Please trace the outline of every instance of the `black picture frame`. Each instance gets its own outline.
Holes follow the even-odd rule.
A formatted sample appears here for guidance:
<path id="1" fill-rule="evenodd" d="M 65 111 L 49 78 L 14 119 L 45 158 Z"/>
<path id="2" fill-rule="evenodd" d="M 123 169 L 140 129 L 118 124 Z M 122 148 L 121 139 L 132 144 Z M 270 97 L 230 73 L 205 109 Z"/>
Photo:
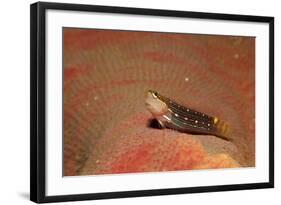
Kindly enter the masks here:
<path id="1" fill-rule="evenodd" d="M 68 201 L 85 200 L 91 200 L 115 198 L 132 197 L 163 195 L 221 191 L 269 188 L 274 188 L 274 17 L 242 15 L 194 12 L 182 11 L 149 9 L 102 6 L 75 4 L 55 3 L 39 2 L 31 5 L 30 10 L 30 65 L 30 135 L 30 199 L 35 202 L 39 203 Z M 77 194 L 71 195 L 46 196 L 46 183 L 45 179 L 46 173 L 45 165 L 46 131 L 45 121 L 46 111 L 46 83 L 45 79 L 46 67 L 45 69 L 46 61 L 45 57 L 46 41 L 45 43 L 46 32 L 45 28 L 46 24 L 46 11 L 49 9 L 71 11 L 78 11 L 127 14 L 134 15 L 146 15 L 164 17 L 164 16 L 185 18 L 208 19 L 255 22 L 261 22 L 269 24 L 269 109 L 269 174 L 269 181 L 260 183 L 238 184 L 234 184 L 215 186 L 194 187 L 145 190 L 115 192 L 99 193 Z"/>

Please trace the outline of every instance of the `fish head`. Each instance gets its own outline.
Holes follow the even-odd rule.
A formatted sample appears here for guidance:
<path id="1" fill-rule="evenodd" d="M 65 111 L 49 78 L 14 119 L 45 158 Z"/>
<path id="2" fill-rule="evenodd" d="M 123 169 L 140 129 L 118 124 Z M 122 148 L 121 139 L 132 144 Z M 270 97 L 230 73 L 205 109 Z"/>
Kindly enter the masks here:
<path id="1" fill-rule="evenodd" d="M 158 92 L 157 92 L 153 90 L 148 90 L 146 94 L 146 96 L 145 103 L 147 108 L 151 113 L 154 117 L 157 117 L 165 115 L 168 111 L 168 107 L 167 104 L 160 99 L 159 96 Z"/>

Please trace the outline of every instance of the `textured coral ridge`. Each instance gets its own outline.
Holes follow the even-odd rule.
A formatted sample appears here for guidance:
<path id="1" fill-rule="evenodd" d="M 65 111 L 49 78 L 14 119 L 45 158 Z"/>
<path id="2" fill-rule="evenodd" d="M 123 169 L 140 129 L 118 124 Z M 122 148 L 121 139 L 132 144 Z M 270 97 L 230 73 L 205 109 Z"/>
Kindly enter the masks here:
<path id="1" fill-rule="evenodd" d="M 64 137 L 64 175 L 74 175 L 106 173 L 133 172 L 143 170 L 147 171 L 208 168 L 240 166 L 244 167 L 255 166 L 255 37 L 244 37 L 141 32 L 64 28 L 64 117 Z M 146 89 L 153 89 L 183 105 L 219 118 L 228 122 L 231 128 L 231 143 L 213 136 L 189 135 L 176 132 L 168 129 L 158 130 L 147 127 L 147 123 L 152 116 L 146 110 L 144 103 Z"/>
<path id="2" fill-rule="evenodd" d="M 150 117 L 150 113 L 140 113 L 122 122 L 117 126 L 108 131 L 102 138 L 97 145 L 101 150 L 94 150 L 89 159 L 82 170 L 81 174 L 104 174 L 123 173 L 142 172 L 165 171 L 187 170 L 194 169 L 229 168 L 240 167 L 239 163 L 234 160 L 230 155 L 238 151 L 236 147 L 230 142 L 225 141 L 213 136 L 203 135 L 191 135 L 167 129 L 161 130 L 149 127 L 147 123 Z M 210 142 L 204 146 L 200 141 L 207 137 Z M 214 152 L 208 151 L 214 149 L 218 143 L 224 148 L 218 149 Z"/>

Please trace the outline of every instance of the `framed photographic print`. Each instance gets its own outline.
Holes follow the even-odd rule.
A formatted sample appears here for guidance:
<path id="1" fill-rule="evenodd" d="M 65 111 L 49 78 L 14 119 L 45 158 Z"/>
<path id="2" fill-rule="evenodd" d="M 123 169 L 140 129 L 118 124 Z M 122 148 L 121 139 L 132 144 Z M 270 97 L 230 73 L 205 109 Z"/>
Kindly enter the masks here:
<path id="1" fill-rule="evenodd" d="M 274 18 L 272 17 L 164 10 L 39 2 L 31 5 L 31 166 L 30 199 L 38 203 L 50 202 L 161 195 L 266 188 L 273 188 L 274 182 Z"/>

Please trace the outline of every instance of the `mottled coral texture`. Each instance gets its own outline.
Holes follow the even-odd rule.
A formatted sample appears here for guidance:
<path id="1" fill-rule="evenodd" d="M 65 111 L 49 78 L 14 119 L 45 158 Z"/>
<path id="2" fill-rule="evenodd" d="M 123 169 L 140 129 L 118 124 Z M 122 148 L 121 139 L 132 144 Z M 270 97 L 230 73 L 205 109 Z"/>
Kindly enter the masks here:
<path id="1" fill-rule="evenodd" d="M 63 32 L 64 68 L 64 158 L 63 162 L 64 170 L 64 175 L 84 175 L 163 171 L 242 167 L 255 166 L 255 37 L 243 37 L 208 35 L 175 34 L 167 33 L 120 31 L 86 29 L 64 28 Z M 149 123 L 152 117 L 145 107 L 144 102 L 145 92 L 149 89 L 153 89 L 170 98 L 189 107 L 218 117 L 228 122 L 231 128 L 231 141 L 227 141 L 211 135 L 192 135 L 167 129 L 161 130 L 150 127 Z"/>

